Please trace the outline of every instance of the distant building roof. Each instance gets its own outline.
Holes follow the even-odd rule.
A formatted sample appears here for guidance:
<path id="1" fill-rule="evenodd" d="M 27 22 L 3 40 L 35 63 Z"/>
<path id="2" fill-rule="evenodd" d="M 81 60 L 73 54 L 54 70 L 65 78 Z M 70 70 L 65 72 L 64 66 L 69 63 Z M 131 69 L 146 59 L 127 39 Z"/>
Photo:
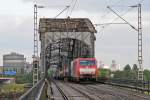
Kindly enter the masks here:
<path id="1" fill-rule="evenodd" d="M 107 69 L 111 69 L 110 68 L 108 65 L 104 65 L 103 68 Z"/>
<path id="2" fill-rule="evenodd" d="M 97 32 L 91 21 L 87 18 L 40 18 L 39 29 L 39 33 L 52 32 L 88 32 L 95 33 Z"/>
<path id="3" fill-rule="evenodd" d="M 16 53 L 17 52 L 12 52 L 9 54 L 5 54 L 2 56 L 24 56 L 24 55 Z"/>

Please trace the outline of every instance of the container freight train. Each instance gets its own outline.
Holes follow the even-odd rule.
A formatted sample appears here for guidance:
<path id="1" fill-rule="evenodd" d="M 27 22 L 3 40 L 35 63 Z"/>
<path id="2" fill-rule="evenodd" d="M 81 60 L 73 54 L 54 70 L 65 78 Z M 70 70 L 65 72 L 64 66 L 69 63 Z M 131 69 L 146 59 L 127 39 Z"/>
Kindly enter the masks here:
<path id="1" fill-rule="evenodd" d="M 99 75 L 98 73 L 97 62 L 95 58 L 76 58 L 78 59 L 74 59 L 71 63 L 70 70 L 69 67 L 65 66 L 64 67 L 60 72 L 59 70 L 59 74 L 58 77 L 62 79 L 68 79 L 72 81 L 77 81 L 77 82 L 82 80 L 86 81 L 84 80 L 97 80 L 97 79 Z"/>

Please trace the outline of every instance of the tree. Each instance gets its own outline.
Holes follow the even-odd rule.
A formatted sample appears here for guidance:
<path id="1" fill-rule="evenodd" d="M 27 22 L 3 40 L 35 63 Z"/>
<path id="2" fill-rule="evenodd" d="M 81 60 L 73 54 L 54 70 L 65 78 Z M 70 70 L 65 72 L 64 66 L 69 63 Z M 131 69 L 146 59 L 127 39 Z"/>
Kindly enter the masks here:
<path id="1" fill-rule="evenodd" d="M 123 78 L 126 79 L 132 79 L 132 75 L 131 68 L 129 64 L 128 64 L 124 67 L 123 74 Z"/>
<path id="2" fill-rule="evenodd" d="M 25 74 L 18 73 L 15 77 L 16 79 L 16 83 L 21 84 L 28 83 L 32 83 L 32 78 L 33 80 L 32 75 L 32 71 L 31 73 Z"/>
<path id="3" fill-rule="evenodd" d="M 150 82 L 150 70 L 146 70 L 148 69 L 144 70 L 144 80 L 147 81 L 149 80 Z"/>
<path id="4" fill-rule="evenodd" d="M 124 67 L 123 71 L 117 71 L 113 72 L 113 76 L 114 74 L 113 78 L 127 79 L 135 79 L 133 80 L 137 79 L 138 75 L 138 68 L 137 64 L 134 64 L 132 67 L 132 71 L 130 65 L 128 64 Z M 150 81 L 150 70 L 145 69 L 143 73 L 144 73 L 144 80 L 146 81 Z"/>
<path id="5" fill-rule="evenodd" d="M 138 71 L 138 67 L 137 64 L 134 64 L 132 68 L 133 71 Z"/>
<path id="6" fill-rule="evenodd" d="M 54 73 L 53 68 L 49 68 L 48 71 L 48 77 L 51 78 L 53 77 Z"/>
<path id="7" fill-rule="evenodd" d="M 113 72 L 113 78 L 121 78 L 119 79 L 123 78 L 123 71 L 118 71 L 120 70 Z"/>
<path id="8" fill-rule="evenodd" d="M 124 71 L 131 71 L 131 68 L 129 64 L 128 64 L 124 67 Z"/>
<path id="9" fill-rule="evenodd" d="M 116 71 L 112 74 L 114 74 L 114 78 L 128 79 L 131 79 L 132 77 L 132 73 L 131 68 L 129 64 L 127 64 L 124 68 L 124 70 L 122 71 Z"/>
<path id="10" fill-rule="evenodd" d="M 132 79 L 137 79 L 138 75 L 138 69 L 137 64 L 134 64 L 132 68 Z"/>

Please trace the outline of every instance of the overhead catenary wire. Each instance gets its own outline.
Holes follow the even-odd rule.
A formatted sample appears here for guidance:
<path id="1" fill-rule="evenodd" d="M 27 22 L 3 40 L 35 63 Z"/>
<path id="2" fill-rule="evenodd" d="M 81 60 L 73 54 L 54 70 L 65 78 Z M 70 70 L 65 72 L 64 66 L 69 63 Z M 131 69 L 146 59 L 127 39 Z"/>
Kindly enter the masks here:
<path id="1" fill-rule="evenodd" d="M 111 7 L 130 7 L 132 6 L 126 5 L 108 5 Z M 134 5 L 136 5 L 140 4 L 144 2 L 144 0 L 141 0 Z"/>
<path id="2" fill-rule="evenodd" d="M 118 17 L 116 18 L 110 22 L 106 23 L 96 24 L 94 24 L 96 27 L 99 26 L 102 28 L 101 31 L 105 31 L 103 30 L 109 26 L 109 25 L 116 24 L 116 25 L 119 24 L 128 24 L 124 22 L 120 23 L 122 22 L 118 22 L 114 23 L 114 21 L 115 21 L 120 18 Z M 134 8 L 131 8 L 127 10 L 127 11 L 120 15 L 120 16 L 124 16 L 125 15 Z"/>
<path id="3" fill-rule="evenodd" d="M 120 16 L 124 16 L 125 15 L 132 10 L 133 10 L 133 7 L 132 7 L 127 10 L 127 11 L 120 15 Z M 118 19 L 120 18 L 118 17 L 116 18 L 109 23 L 112 23 Z M 109 25 L 108 23 L 107 25 Z"/>
<path id="4" fill-rule="evenodd" d="M 106 19 L 106 18 L 110 13 L 112 11 L 108 10 L 107 11 L 104 15 L 102 15 L 100 19 Z M 105 28 L 107 24 L 108 27 L 108 23 L 104 22 L 106 23 L 102 22 L 101 25 L 97 25 L 95 26 L 100 26 L 102 29 L 101 28 L 102 32 Z M 118 5 L 122 0 L 119 0 L 112 5 Z M 113 23 L 113 22 L 108 21 L 108 22 Z M 106 1 L 109 2 L 108 0 Z"/>
<path id="5" fill-rule="evenodd" d="M 123 0 L 120 0 L 118 1 L 112 5 L 108 6 L 111 7 L 132 7 L 125 12 L 126 13 L 121 14 L 121 16 L 124 16 L 126 14 L 131 10 L 132 10 L 133 7 L 134 9 L 134 4 L 133 6 L 121 5 L 117 5 Z M 108 13 L 109 15 L 111 11 L 109 11 L 111 10 L 107 11 L 107 13 L 102 16 L 101 15 L 101 19 L 105 19 L 108 15 Z M 114 21 L 118 19 L 118 17 L 116 18 L 112 21 L 110 21 L 112 22 L 108 21 L 109 23 L 113 23 Z M 136 5 L 143 2 L 145 0 L 141 0 L 138 2 L 137 3 Z M 105 26 L 102 28 L 106 28 L 106 26 L 110 25 L 106 23 L 107 24 L 102 26 Z"/>
<path id="6" fill-rule="evenodd" d="M 103 32 L 105 28 L 106 25 L 112 24 L 112 21 L 111 23 L 107 23 L 97 24 L 93 24 L 96 26 L 100 26 L 101 28 L 102 29 L 97 32 L 100 33 L 101 33 L 99 38 L 102 38 L 104 32 Z M 104 19 L 108 16 L 106 15 L 109 15 L 111 11 L 109 10 L 108 9 L 106 14 L 105 12 L 104 16 L 103 14 L 100 19 Z M 123 0 L 120 0 L 116 2 L 115 1 L 114 5 L 120 4 L 119 3 Z M 108 3 L 108 0 L 107 1 Z"/>
<path id="7" fill-rule="evenodd" d="M 69 11 L 74 0 L 70 0 L 72 1 L 67 5 L 70 6 L 67 10 L 66 15 L 66 17 L 68 17 Z"/>
<path id="8" fill-rule="evenodd" d="M 101 33 L 100 38 L 102 37 L 104 29 L 110 25 L 113 24 L 128 24 L 126 23 L 115 23 L 113 22 L 119 18 L 119 17 L 116 18 L 110 22 L 109 20 L 109 23 L 107 23 L 95 24 L 95 26 L 100 26 L 101 28 L 102 29 L 98 32 Z M 120 16 L 124 16 L 125 15 L 135 7 L 133 6 L 128 6 L 118 5 L 121 7 L 130 7 L 126 12 L 120 15 Z M 105 13 L 102 17 L 101 15 L 101 19 L 105 19 L 108 14 L 110 14 L 111 11 L 109 11 L 111 10 L 107 11 L 107 13 Z M 118 1 L 113 5 L 110 6 L 117 6 L 117 4 L 118 4 L 122 1 L 120 0 Z M 136 4 L 143 3 L 144 0 L 141 0 Z M 136 28 L 134 27 L 132 26 L 132 28 Z"/>
<path id="9" fill-rule="evenodd" d="M 107 11 L 107 13 L 105 13 L 102 17 L 101 15 L 101 19 L 103 19 L 112 11 Z M 111 6 L 119 4 L 122 0 L 120 0 L 116 2 Z"/>
<path id="10" fill-rule="evenodd" d="M 127 21 L 123 18 L 121 16 L 108 6 L 107 8 L 109 9 L 116 15 L 125 22 L 129 25 L 134 29 L 137 31 L 139 30 L 137 29 Z"/>
<path id="11" fill-rule="evenodd" d="M 69 9 L 70 5 L 43 5 L 37 3 L 41 3 L 40 2 L 36 2 L 39 0 L 34 0 L 33 3 L 37 5 L 37 8 L 44 8 L 57 7 L 64 7 L 65 6 L 65 7 L 61 12 L 57 14 L 54 18 L 56 18 L 60 15 L 65 11 L 68 9 Z M 72 0 L 72 1 L 73 1 L 74 0 Z"/>
<path id="12" fill-rule="evenodd" d="M 77 0 L 75 0 L 74 5 L 73 5 L 71 10 L 69 14 L 70 17 L 77 3 Z"/>
<path id="13" fill-rule="evenodd" d="M 61 12 L 57 14 L 54 18 L 56 18 L 66 10 L 71 6 L 66 6 Z"/>
<path id="14" fill-rule="evenodd" d="M 65 9 L 61 12 L 59 13 L 65 12 L 63 11 L 67 10 L 66 15 L 66 17 L 70 17 L 76 5 L 77 1 L 78 0 L 71 0 L 71 2 L 65 7 L 68 7 L 68 9 Z M 59 16 L 58 14 L 57 18 Z M 70 14 L 69 12 L 70 10 Z"/>

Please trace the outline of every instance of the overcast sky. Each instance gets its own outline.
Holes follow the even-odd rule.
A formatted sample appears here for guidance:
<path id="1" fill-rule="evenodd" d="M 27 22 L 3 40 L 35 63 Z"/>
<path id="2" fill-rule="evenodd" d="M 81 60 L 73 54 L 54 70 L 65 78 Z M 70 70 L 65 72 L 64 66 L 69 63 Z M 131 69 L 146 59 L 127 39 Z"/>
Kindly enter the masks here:
<path id="1" fill-rule="evenodd" d="M 17 52 L 25 55 L 25 56 L 29 62 L 32 58 L 33 50 L 33 6 L 36 0 L 1 0 L 0 7 L 0 35 L 1 33 L 0 40 L 0 65 L 2 65 L 2 55 L 8 53 L 13 52 Z M 130 6 L 135 5 L 142 0 L 78 0 L 74 9 L 71 14 L 71 9 L 75 1 L 76 0 L 37 0 L 38 5 L 43 5 L 48 6 L 44 9 L 40 9 L 38 17 L 50 17 L 52 18 L 58 14 L 63 9 L 68 5 L 71 5 L 70 9 L 65 12 L 58 17 L 64 17 L 68 16 L 75 17 L 85 17 L 90 19 L 94 23 L 99 23 L 124 22 L 121 20 L 108 9 L 105 7 L 109 6 L 113 9 L 125 19 L 130 23 L 136 27 L 137 27 L 137 8 L 131 8 L 126 6 Z M 131 65 L 137 62 L 137 32 L 128 25 L 108 25 L 103 28 L 102 26 L 96 27 L 98 32 L 96 35 L 96 55 L 97 59 L 103 61 L 106 65 L 110 65 L 112 60 L 116 60 L 116 62 L 122 66 L 129 63 Z M 150 22 L 150 0 L 143 0 L 142 5 L 142 13 L 143 35 L 143 47 L 144 67 L 150 69 L 150 28 L 149 30 Z"/>

